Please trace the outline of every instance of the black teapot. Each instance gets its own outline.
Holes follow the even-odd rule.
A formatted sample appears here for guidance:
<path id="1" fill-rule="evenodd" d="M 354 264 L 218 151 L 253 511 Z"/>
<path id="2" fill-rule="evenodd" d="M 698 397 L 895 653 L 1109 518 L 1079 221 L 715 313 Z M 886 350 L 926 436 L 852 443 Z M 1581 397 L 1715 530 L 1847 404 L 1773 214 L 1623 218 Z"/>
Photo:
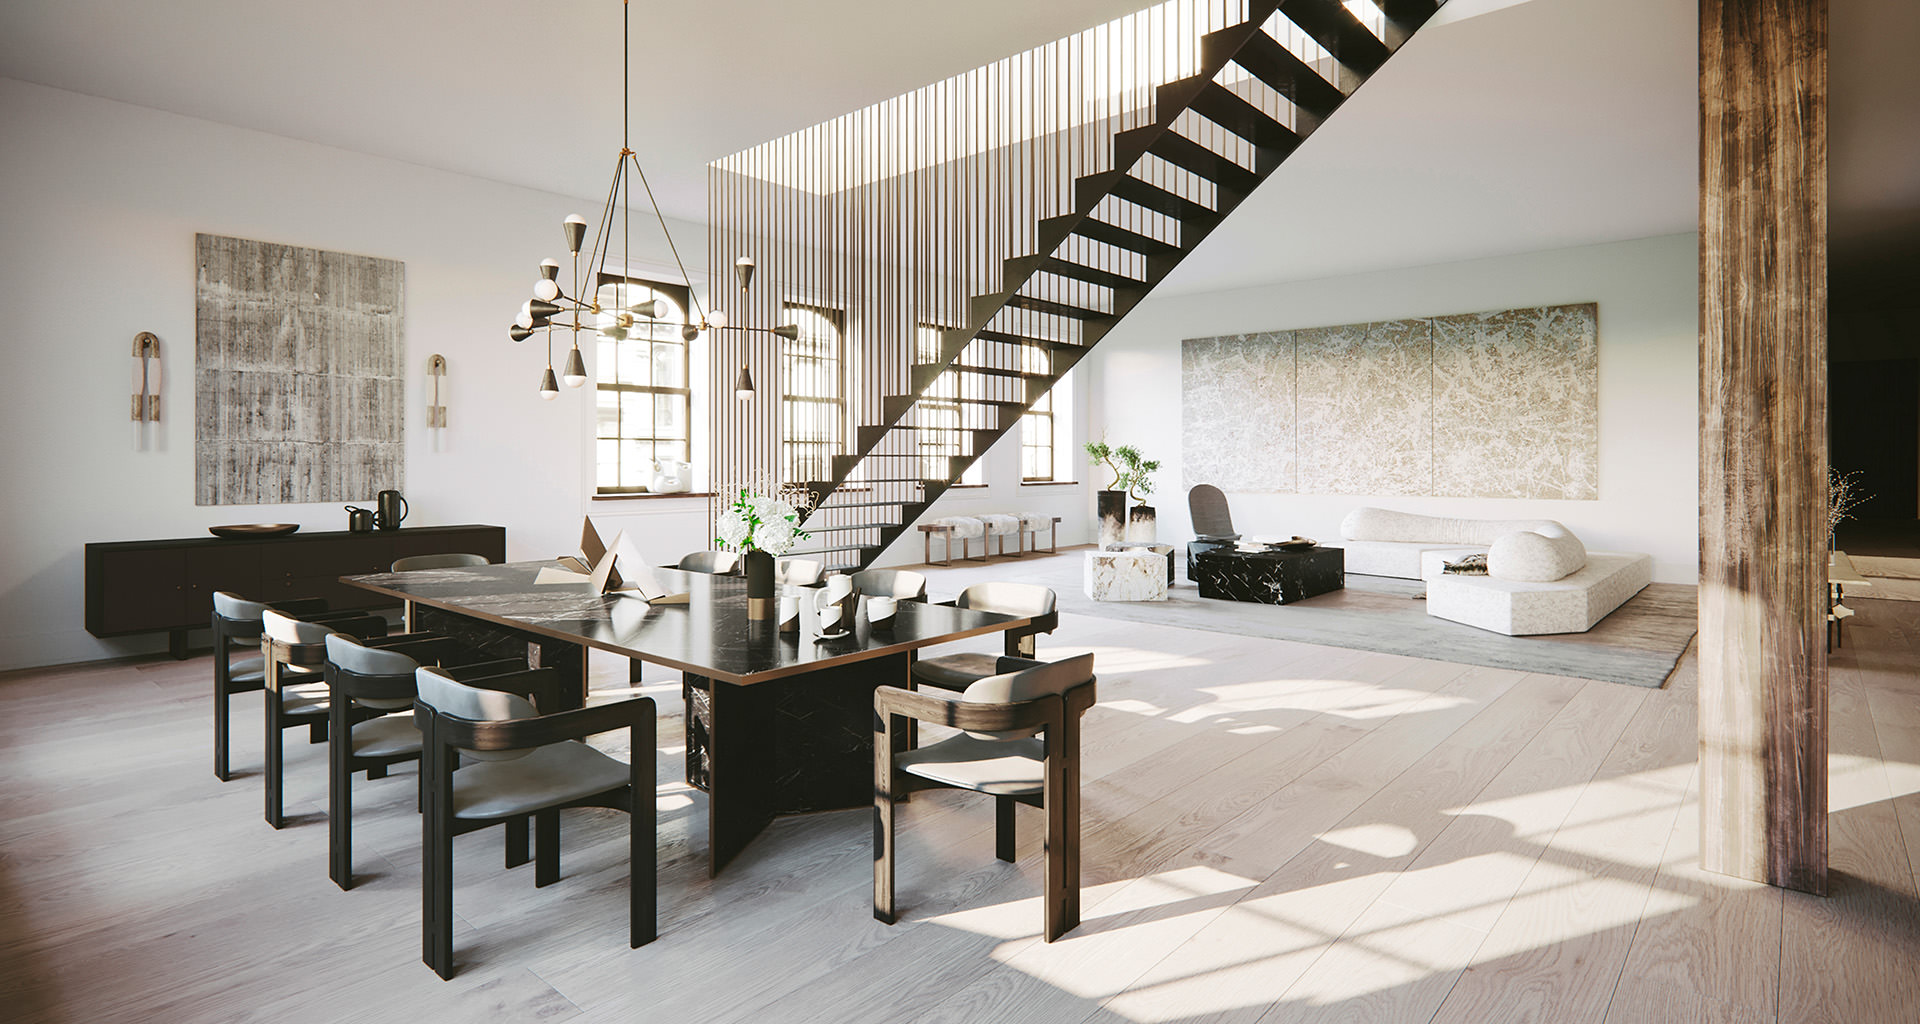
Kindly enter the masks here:
<path id="1" fill-rule="evenodd" d="M 399 528 L 408 511 L 407 503 L 398 490 L 384 490 L 379 492 L 376 499 L 377 509 L 375 523 L 380 530 L 391 530 Z"/>
<path id="2" fill-rule="evenodd" d="M 348 506 L 344 506 L 349 515 L 348 528 L 349 532 L 370 532 L 375 529 L 376 517 L 375 510 Z"/>

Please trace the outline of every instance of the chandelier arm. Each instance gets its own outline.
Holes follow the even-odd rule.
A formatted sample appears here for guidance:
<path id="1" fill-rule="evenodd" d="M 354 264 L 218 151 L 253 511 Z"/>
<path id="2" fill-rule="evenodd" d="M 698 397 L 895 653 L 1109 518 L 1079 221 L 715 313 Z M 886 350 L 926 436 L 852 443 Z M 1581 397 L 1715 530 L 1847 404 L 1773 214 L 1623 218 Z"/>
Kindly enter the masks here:
<path id="1" fill-rule="evenodd" d="M 610 227 L 624 174 L 624 151 L 616 165 L 616 172 L 603 205 L 601 217 L 596 230 L 594 242 L 589 254 L 588 271 L 590 277 L 604 272 L 604 263 L 611 246 Z"/>
<path id="2" fill-rule="evenodd" d="M 704 324 L 705 314 L 699 302 L 690 277 L 685 268 L 645 174 L 635 155 L 629 151 L 626 155 L 630 159 L 641 183 L 677 266 L 688 285 L 689 297 L 699 320 Z"/>

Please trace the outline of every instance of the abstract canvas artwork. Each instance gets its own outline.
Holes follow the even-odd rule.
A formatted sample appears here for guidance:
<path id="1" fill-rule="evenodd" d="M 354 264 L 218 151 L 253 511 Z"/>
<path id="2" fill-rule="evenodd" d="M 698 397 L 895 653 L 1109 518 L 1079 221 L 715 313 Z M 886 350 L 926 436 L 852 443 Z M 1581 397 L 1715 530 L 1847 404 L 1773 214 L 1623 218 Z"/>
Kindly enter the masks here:
<path id="1" fill-rule="evenodd" d="M 367 500 L 379 490 L 404 486 L 404 264 L 397 261 L 243 239 L 197 234 L 195 383 L 196 505 L 223 505 Z"/>
<path id="2" fill-rule="evenodd" d="M 1183 483 L 1210 483 L 1230 492 L 1388 494 L 1590 500 L 1598 497 L 1598 305 L 1587 303 L 1195 339 L 1183 342 Z"/>

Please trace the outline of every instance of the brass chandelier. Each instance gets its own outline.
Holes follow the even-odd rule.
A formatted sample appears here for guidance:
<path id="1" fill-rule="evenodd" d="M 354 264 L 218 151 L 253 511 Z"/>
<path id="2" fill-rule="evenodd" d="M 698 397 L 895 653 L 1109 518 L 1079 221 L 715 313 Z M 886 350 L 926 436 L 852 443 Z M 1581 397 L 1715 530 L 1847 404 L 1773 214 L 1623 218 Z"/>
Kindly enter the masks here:
<path id="1" fill-rule="evenodd" d="M 680 329 L 683 339 L 692 343 L 702 332 L 763 331 L 791 341 L 799 337 L 799 326 L 790 324 L 767 328 L 730 324 L 723 310 L 704 311 L 634 150 L 630 147 L 630 0 L 622 0 L 622 143 L 615 171 L 583 271 L 581 259 L 588 223 L 580 214 L 571 214 L 562 221 L 563 235 L 571 257 L 570 290 L 560 284 L 561 263 L 556 259 L 543 259 L 531 298 L 523 303 L 508 335 L 516 344 L 544 331 L 548 359 L 538 388 L 542 400 L 557 398 L 562 380 L 569 388 L 579 388 L 589 380 L 579 342 L 582 330 L 617 341 L 626 339 L 640 318 L 658 319 L 668 311 L 663 300 L 636 298 L 642 289 L 628 282 L 627 263 L 630 252 L 630 174 L 637 179 L 687 288 L 691 304 L 688 322 Z M 571 344 L 558 380 L 553 367 L 554 329 L 568 331 Z M 754 277 L 755 260 L 742 256 L 735 264 L 736 277 L 744 294 Z M 735 384 L 736 397 L 744 401 L 756 392 L 749 369 L 744 363 Z M 604 283 L 608 261 L 614 247 L 616 227 L 621 254 L 616 262 L 618 280 Z"/>

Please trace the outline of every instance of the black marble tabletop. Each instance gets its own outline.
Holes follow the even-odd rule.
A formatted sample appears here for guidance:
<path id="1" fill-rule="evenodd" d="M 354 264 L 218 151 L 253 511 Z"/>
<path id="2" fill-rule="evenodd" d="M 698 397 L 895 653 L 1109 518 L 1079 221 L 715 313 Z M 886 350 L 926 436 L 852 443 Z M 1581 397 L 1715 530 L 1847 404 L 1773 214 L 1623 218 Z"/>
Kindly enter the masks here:
<path id="1" fill-rule="evenodd" d="M 734 683 L 755 683 L 1027 625 L 1031 618 L 902 601 L 891 626 L 873 630 L 861 610 L 851 636 L 818 642 L 811 616 L 803 610 L 800 633 L 779 633 L 773 620 L 748 620 L 745 577 L 654 569 L 661 586 L 690 594 L 688 604 L 651 606 L 636 596 L 595 594 L 587 583 L 534 583 L 542 568 L 560 568 L 559 562 L 521 562 L 496 565 L 340 577 L 343 583 L 420 604 Z M 809 608 L 814 589 L 790 588 Z"/>

